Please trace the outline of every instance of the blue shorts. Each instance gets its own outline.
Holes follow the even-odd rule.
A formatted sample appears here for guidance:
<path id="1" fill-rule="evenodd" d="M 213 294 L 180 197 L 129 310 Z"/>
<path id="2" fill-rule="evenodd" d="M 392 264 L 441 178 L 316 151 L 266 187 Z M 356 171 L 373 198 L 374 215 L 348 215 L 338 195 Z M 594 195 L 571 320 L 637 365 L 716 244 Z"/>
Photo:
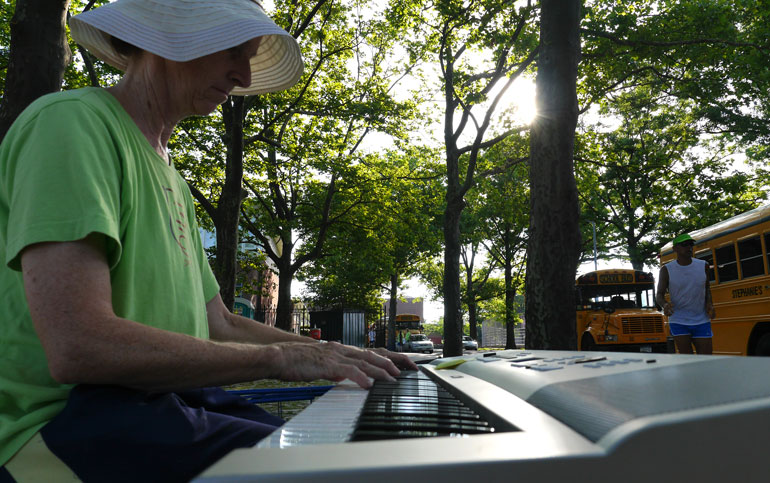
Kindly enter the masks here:
<path id="1" fill-rule="evenodd" d="M 713 337 L 711 326 L 711 322 L 701 323 L 703 324 L 691 325 L 685 325 L 674 323 L 669 323 L 669 328 L 671 336 L 682 336 L 687 335 L 693 338 L 709 338 Z"/>
<path id="2" fill-rule="evenodd" d="M 49 449 L 84 481 L 135 482 L 187 482 L 232 450 L 252 446 L 282 424 L 283 420 L 272 415 L 239 396 L 231 394 L 219 388 L 207 388 L 169 393 L 154 394 L 116 386 L 78 385 L 73 388 L 63 411 L 41 429 L 41 435 Z"/>

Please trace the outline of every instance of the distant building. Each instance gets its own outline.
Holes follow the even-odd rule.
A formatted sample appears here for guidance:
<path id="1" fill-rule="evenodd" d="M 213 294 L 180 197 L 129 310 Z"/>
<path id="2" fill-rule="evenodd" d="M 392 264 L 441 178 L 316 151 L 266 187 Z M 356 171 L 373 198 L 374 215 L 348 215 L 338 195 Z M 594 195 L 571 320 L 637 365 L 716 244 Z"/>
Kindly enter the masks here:
<path id="1" fill-rule="evenodd" d="M 236 287 L 236 303 L 234 309 L 236 313 L 240 313 L 270 325 L 275 325 L 275 312 L 278 296 L 278 277 L 270 267 L 274 266 L 268 257 L 266 261 L 268 266 L 261 270 L 251 270 L 246 276 L 252 286 L 261 287 L 260 293 L 244 293 L 240 286 Z M 208 249 L 216 245 L 216 237 L 214 233 L 200 229 L 203 248 Z M 241 243 L 239 247 L 241 251 L 255 250 L 259 249 L 255 245 L 247 243 Z M 273 249 L 280 253 L 280 244 Z"/>
<path id="2" fill-rule="evenodd" d="M 421 320 L 424 320 L 424 307 L 422 298 L 408 297 L 404 297 L 403 300 L 397 300 L 396 315 L 403 314 L 414 314 L 419 316 Z M 384 311 L 388 311 L 390 308 L 390 299 L 383 304 Z"/>
<path id="3" fill-rule="evenodd" d="M 263 270 L 252 270 L 246 275 L 253 286 L 261 287 L 261 293 L 243 293 L 237 288 L 240 296 L 248 300 L 254 305 L 254 318 L 269 325 L 275 325 L 275 310 L 277 306 L 278 292 L 278 279 L 277 275 L 267 268 Z"/>

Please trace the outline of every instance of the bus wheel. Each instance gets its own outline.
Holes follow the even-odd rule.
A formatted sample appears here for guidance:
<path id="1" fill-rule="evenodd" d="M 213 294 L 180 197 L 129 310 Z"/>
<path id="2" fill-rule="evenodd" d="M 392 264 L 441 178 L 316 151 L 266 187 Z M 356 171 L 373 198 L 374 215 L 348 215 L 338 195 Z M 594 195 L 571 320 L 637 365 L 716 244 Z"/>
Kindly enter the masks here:
<path id="1" fill-rule="evenodd" d="M 758 356 L 770 356 L 770 333 L 766 333 L 761 336 L 757 343 L 755 353 Z"/>
<path id="2" fill-rule="evenodd" d="M 591 335 L 586 333 L 583 336 L 581 340 L 581 351 L 596 351 L 597 347 Z"/>

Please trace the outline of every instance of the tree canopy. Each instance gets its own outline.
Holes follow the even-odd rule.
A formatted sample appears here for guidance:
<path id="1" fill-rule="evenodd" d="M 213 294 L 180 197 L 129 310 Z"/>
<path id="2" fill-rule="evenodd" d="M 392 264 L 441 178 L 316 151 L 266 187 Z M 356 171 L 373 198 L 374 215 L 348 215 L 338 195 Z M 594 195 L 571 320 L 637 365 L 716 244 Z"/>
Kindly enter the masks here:
<path id="1" fill-rule="evenodd" d="M 200 224 L 218 236 L 212 259 L 225 300 L 234 298 L 236 272 L 262 259 L 279 275 L 279 325 L 289 328 L 293 279 L 305 280 L 309 298 L 320 305 L 351 304 L 372 308 L 388 297 L 395 299 L 406 278 L 420 276 L 444 302 L 445 354 L 459 353 L 465 314 L 502 318 L 512 331 L 516 296 L 527 295 L 528 343 L 533 347 L 571 347 L 572 309 L 548 294 L 571 290 L 577 262 L 590 257 L 592 225 L 596 227 L 601 257 L 625 260 L 635 268 L 657 264 L 657 251 L 674 234 L 707 225 L 753 207 L 767 199 L 770 178 L 766 165 L 770 135 L 770 7 L 766 0 L 586 1 L 574 12 L 577 3 L 485 0 L 467 2 L 394 0 L 372 4 L 358 0 L 276 0 L 272 17 L 299 41 L 307 68 L 296 87 L 281 93 L 230 99 L 212 116 L 184 120 L 170 143 L 172 158 L 196 197 Z M 35 97 L 57 89 L 112 85 L 121 75 L 71 42 L 62 19 L 104 2 L 62 1 L 39 7 L 34 0 L 14 0 L 0 6 L 0 87 L 3 115 L 10 119 Z M 531 126 L 516 121 L 503 101 L 518 79 L 538 77 L 539 116 Z M 47 69 L 33 76 L 24 62 L 14 61 L 14 51 L 30 58 L 35 51 L 50 61 L 34 64 Z M 58 26 L 38 35 L 25 27 L 43 15 Z M 262 257 L 237 257 L 240 243 L 257 244 Z M 491 300 L 478 303 L 492 292 L 482 287 L 484 279 L 495 285 Z M 576 15 L 568 24 L 560 25 L 566 11 Z"/>

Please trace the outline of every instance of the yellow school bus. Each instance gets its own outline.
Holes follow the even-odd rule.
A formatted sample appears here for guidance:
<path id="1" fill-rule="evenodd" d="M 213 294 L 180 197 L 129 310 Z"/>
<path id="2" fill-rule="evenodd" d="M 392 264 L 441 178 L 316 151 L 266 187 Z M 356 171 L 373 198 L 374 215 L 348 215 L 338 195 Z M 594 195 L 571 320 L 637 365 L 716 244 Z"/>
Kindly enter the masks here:
<path id="1" fill-rule="evenodd" d="M 667 346 L 668 327 L 665 315 L 655 307 L 654 296 L 654 276 L 648 272 L 625 269 L 612 269 L 590 272 L 578 277 L 576 281 L 576 292 L 577 308 L 576 313 L 578 344 L 579 350 L 598 351 L 650 352 L 664 353 L 668 351 Z"/>
<path id="2" fill-rule="evenodd" d="M 712 321 L 713 339 L 713 353 L 727 355 L 759 355 L 770 356 L 770 266 L 770 203 L 708 227 L 689 233 L 695 240 L 694 257 L 707 261 L 710 267 L 709 276 L 712 296 L 717 317 Z M 660 250 L 661 264 L 668 263 L 676 258 L 670 242 Z"/>
<path id="3" fill-rule="evenodd" d="M 396 331 L 408 332 L 413 334 L 422 333 L 423 330 L 422 321 L 419 315 L 413 314 L 397 314 L 395 317 L 395 325 Z"/>
<path id="4" fill-rule="evenodd" d="M 422 321 L 419 315 L 413 314 L 397 314 L 395 317 L 395 325 L 396 341 L 405 344 L 409 342 L 412 334 L 421 334 L 423 331 Z"/>

